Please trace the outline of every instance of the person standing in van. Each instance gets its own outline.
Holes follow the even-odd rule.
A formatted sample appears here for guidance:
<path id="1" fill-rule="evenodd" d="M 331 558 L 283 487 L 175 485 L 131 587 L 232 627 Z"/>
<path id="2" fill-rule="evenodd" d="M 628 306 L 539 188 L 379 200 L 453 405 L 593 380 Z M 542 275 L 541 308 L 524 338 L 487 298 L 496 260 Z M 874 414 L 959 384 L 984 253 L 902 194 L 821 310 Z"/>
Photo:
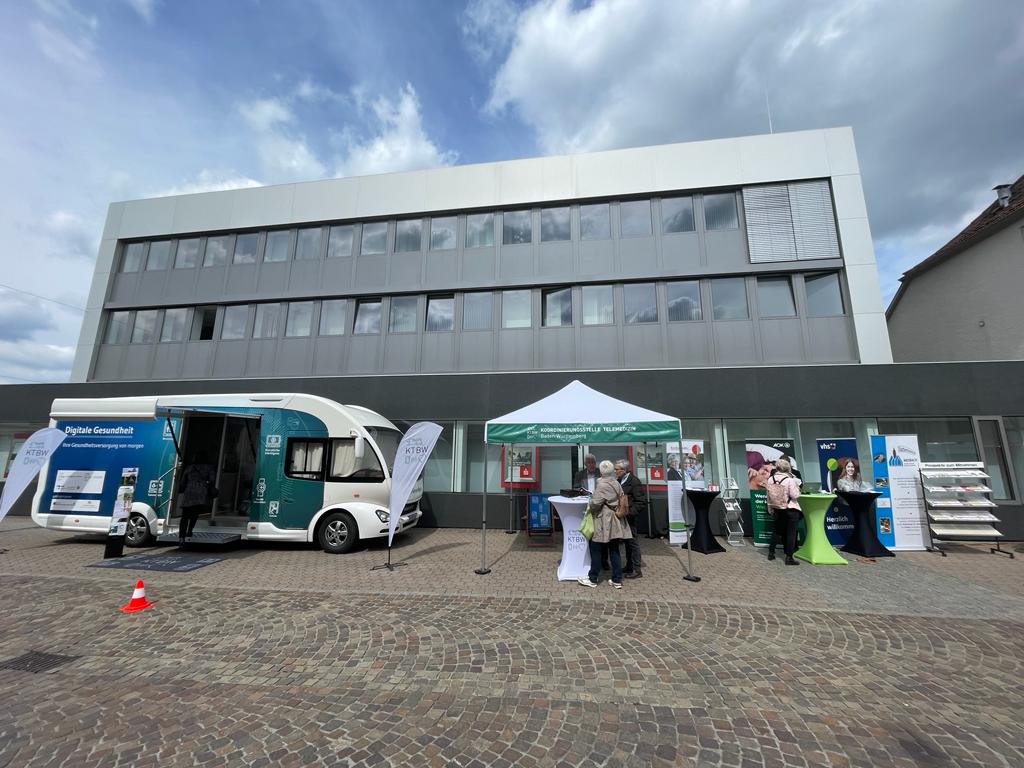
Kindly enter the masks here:
<path id="1" fill-rule="evenodd" d="M 179 528 L 179 542 L 183 543 L 187 538 L 191 537 L 197 520 L 200 515 L 211 511 L 213 501 L 217 494 L 215 486 L 216 478 L 216 470 L 209 462 L 205 451 L 200 450 L 196 453 L 193 461 L 182 473 L 182 518 Z"/>
<path id="2" fill-rule="evenodd" d="M 796 549 L 796 527 L 803 514 L 799 502 L 801 481 L 793 475 L 790 462 L 783 457 L 775 461 L 775 467 L 765 483 L 768 499 L 768 505 L 774 519 L 773 534 L 768 553 L 768 560 L 774 560 L 778 540 L 783 540 L 786 565 L 799 565 L 793 556 Z"/>

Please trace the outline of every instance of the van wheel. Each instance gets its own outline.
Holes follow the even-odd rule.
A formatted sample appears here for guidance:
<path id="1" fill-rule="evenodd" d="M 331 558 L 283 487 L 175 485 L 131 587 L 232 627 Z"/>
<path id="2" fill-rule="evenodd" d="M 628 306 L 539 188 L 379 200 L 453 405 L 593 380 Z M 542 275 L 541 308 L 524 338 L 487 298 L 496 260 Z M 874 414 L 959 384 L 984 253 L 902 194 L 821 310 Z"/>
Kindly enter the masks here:
<path id="1" fill-rule="evenodd" d="M 131 514 L 127 523 L 125 544 L 130 547 L 143 547 L 152 545 L 155 541 L 155 537 L 151 534 L 147 518 L 143 515 L 136 513 Z"/>
<path id="2" fill-rule="evenodd" d="M 358 529 L 352 516 L 345 512 L 334 512 L 327 515 L 321 522 L 318 534 L 318 541 L 323 551 L 338 554 L 351 552 L 358 540 Z"/>

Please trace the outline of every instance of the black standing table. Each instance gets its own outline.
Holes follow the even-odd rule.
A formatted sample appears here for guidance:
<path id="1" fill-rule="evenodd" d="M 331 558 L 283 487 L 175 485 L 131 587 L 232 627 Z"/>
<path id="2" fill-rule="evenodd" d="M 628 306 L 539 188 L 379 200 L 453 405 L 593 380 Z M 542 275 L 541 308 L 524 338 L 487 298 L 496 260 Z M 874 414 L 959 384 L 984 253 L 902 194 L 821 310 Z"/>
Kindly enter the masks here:
<path id="1" fill-rule="evenodd" d="M 711 501 L 719 495 L 719 491 L 712 491 L 686 488 L 685 493 L 693 506 L 695 514 L 695 521 L 694 528 L 691 534 L 691 549 L 696 552 L 707 554 L 722 552 L 726 551 L 717 541 L 711 531 L 709 519 L 709 512 Z"/>
<path id="2" fill-rule="evenodd" d="M 886 557 L 895 557 L 894 553 L 887 549 L 879 540 L 876 533 L 876 524 L 875 501 L 881 494 L 873 491 L 837 491 L 836 495 L 848 505 L 853 513 L 854 527 L 847 543 L 841 551 L 869 558 Z"/>

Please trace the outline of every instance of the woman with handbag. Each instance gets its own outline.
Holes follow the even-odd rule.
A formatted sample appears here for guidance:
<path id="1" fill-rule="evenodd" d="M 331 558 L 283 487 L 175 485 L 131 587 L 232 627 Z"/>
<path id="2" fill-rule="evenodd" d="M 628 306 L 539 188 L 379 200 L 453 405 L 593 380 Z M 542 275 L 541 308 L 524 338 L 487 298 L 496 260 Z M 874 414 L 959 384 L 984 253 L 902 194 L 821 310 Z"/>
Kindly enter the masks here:
<path id="1" fill-rule="evenodd" d="M 794 476 L 790 462 L 783 457 L 776 461 L 774 469 L 768 479 L 766 486 L 769 507 L 774 519 L 773 532 L 767 559 L 774 560 L 776 556 L 776 544 L 780 539 L 783 543 L 786 565 L 799 565 L 793 556 L 796 549 L 796 527 L 803 514 L 799 502 L 801 481 Z"/>
<path id="2" fill-rule="evenodd" d="M 628 501 L 614 475 L 614 464 L 607 460 L 601 462 L 599 466 L 600 475 L 590 500 L 589 510 L 593 518 L 594 531 L 590 543 L 591 567 L 588 576 L 578 578 L 579 584 L 590 587 L 597 587 L 600 577 L 602 559 L 607 556 L 610 560 L 612 573 L 611 584 L 615 589 L 622 589 L 622 572 L 619 542 L 633 538 L 626 518 L 628 511 Z"/>

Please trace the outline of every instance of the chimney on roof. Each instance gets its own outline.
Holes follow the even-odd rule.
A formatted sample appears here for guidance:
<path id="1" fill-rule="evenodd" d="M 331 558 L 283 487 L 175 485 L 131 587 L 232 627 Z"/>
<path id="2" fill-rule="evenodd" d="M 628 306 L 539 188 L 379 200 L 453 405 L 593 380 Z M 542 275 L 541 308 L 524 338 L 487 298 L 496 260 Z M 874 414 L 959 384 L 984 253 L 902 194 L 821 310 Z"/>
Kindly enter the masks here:
<path id="1" fill-rule="evenodd" d="M 993 189 L 997 194 L 997 199 L 999 204 L 1003 209 L 1009 206 L 1011 195 L 1011 184 L 1002 184 L 994 187 Z"/>

